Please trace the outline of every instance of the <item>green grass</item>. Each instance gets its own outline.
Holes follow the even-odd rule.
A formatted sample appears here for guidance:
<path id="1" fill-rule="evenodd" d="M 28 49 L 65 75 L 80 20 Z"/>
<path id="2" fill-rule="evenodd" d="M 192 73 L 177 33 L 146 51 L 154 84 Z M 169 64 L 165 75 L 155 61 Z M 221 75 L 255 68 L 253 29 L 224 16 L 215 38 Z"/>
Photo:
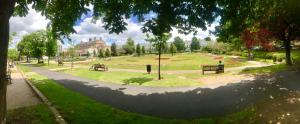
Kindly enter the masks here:
<path id="1" fill-rule="evenodd" d="M 237 112 L 227 115 L 223 117 L 211 118 L 203 118 L 188 120 L 182 120 L 166 119 L 154 117 L 133 113 L 126 112 L 95 101 L 87 97 L 75 92 L 69 90 L 54 81 L 36 73 L 30 72 L 30 68 L 20 65 L 19 65 L 21 69 L 27 71 L 26 75 L 41 92 L 49 99 L 62 115 L 68 123 L 77 124 L 87 123 L 88 124 L 96 123 L 111 124 L 158 124 L 232 124 L 247 123 L 249 119 L 252 119 L 252 117 L 256 117 L 256 110 L 251 108 L 247 108 Z"/>
<path id="2" fill-rule="evenodd" d="M 134 85 L 153 86 L 171 87 L 174 86 L 200 86 L 201 82 L 191 78 L 187 78 L 183 76 L 178 75 L 162 74 L 163 79 L 161 80 L 157 80 L 157 74 L 149 74 L 138 72 L 126 72 L 118 71 L 108 72 L 94 71 L 90 71 L 87 69 L 75 68 L 77 69 L 69 70 L 63 70 L 64 73 L 66 73 L 84 78 L 86 78 L 103 81 L 111 83 L 126 84 Z"/>
<path id="3" fill-rule="evenodd" d="M 113 124 L 126 124 L 124 123 L 131 124 L 181 124 L 192 123 L 192 124 L 196 123 L 213 124 L 215 120 L 211 119 L 205 119 L 183 120 L 172 120 L 142 115 L 139 114 L 126 112 L 118 109 L 113 108 L 107 105 L 102 104 L 90 99 L 87 97 L 75 92 L 69 90 L 58 84 L 52 80 L 49 79 L 36 73 L 31 73 L 27 75 L 27 76 L 40 91 L 47 97 L 60 112 L 64 118 L 68 123 L 77 124 L 81 124 L 85 123 L 90 124 L 94 123 Z M 21 69 L 28 68 L 26 67 L 22 67 Z"/>
<path id="4" fill-rule="evenodd" d="M 284 64 L 279 64 L 277 65 L 276 65 L 264 67 L 245 69 L 241 72 L 243 73 L 250 74 L 269 74 L 278 72 L 287 70 L 293 67 L 290 67 Z"/>
<path id="5" fill-rule="evenodd" d="M 38 105 L 29 107 L 21 108 L 13 110 L 9 110 L 7 114 L 7 124 L 54 124 L 56 123 L 55 118 L 47 106 L 43 104 Z"/>
<path id="6" fill-rule="evenodd" d="M 197 70 L 201 69 L 201 65 L 213 64 L 217 65 L 219 60 L 218 58 L 207 54 L 201 53 L 179 53 L 173 56 L 169 54 L 163 54 L 162 56 L 161 65 L 161 69 L 164 70 Z M 146 55 L 144 56 L 139 57 L 127 56 L 113 57 L 110 59 L 97 59 L 97 60 L 93 62 L 85 63 L 85 65 L 91 65 L 94 63 L 103 63 L 107 65 L 112 68 L 131 69 L 138 69 L 143 70 L 145 69 L 147 64 L 151 64 L 153 69 L 153 70 L 157 70 L 158 66 L 158 56 L 156 55 Z M 241 59 L 235 59 L 225 55 L 221 55 L 225 58 L 221 60 L 225 62 L 225 67 L 235 67 L 248 64 L 245 60 Z"/>
<path id="7" fill-rule="evenodd" d="M 273 56 L 276 56 L 278 58 L 283 58 L 284 60 L 285 56 L 285 51 L 277 51 L 273 52 L 257 51 L 253 51 L 254 58 L 256 58 L 264 60 L 264 58 L 268 57 L 266 58 L 272 59 Z M 291 53 L 291 57 L 295 60 L 300 60 L 300 50 L 292 50 Z M 248 55 L 248 53 L 247 52 L 243 52 L 241 53 L 243 57 L 247 57 Z"/>

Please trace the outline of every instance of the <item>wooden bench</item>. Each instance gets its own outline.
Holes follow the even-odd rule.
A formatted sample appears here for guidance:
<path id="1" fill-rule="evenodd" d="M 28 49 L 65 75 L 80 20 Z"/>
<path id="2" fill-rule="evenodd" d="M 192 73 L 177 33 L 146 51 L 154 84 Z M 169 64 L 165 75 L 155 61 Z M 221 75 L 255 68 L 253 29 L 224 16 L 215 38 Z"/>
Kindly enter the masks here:
<path id="1" fill-rule="evenodd" d="M 6 77 L 7 83 L 8 84 L 12 84 L 11 72 L 9 68 L 7 71 Z"/>
<path id="2" fill-rule="evenodd" d="M 100 63 L 96 64 L 95 64 L 91 66 L 89 70 L 99 71 L 100 69 L 104 71 L 108 71 L 108 67 L 103 64 L 98 64 Z"/>
<path id="3" fill-rule="evenodd" d="M 63 66 L 63 61 L 62 60 L 58 60 L 58 66 Z"/>
<path id="4" fill-rule="evenodd" d="M 215 71 L 217 73 L 224 73 L 224 65 L 203 65 L 202 68 L 202 73 L 204 76 L 204 72 L 207 71 Z"/>

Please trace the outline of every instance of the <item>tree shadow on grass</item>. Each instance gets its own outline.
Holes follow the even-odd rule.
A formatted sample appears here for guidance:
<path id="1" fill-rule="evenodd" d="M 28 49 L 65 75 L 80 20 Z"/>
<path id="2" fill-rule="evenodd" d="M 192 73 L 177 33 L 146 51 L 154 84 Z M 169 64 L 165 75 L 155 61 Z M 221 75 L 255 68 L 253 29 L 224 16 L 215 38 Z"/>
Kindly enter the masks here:
<path id="1" fill-rule="evenodd" d="M 290 90 L 300 91 L 300 87 L 299 78 L 300 72 L 282 72 L 277 74 L 264 76 L 255 76 L 255 80 L 251 81 L 244 80 L 239 83 L 234 83 L 212 89 L 208 88 L 195 87 L 188 90 L 181 91 L 182 87 L 176 87 L 174 91 L 170 87 L 166 88 L 131 86 L 133 85 L 120 86 L 116 84 L 108 84 L 97 81 L 83 79 L 69 75 L 57 72 L 48 71 L 45 69 L 32 67 L 33 71 L 53 79 L 58 83 L 71 90 L 79 93 L 101 103 L 106 104 L 118 109 L 126 111 L 159 117 L 174 119 L 193 119 L 203 117 L 219 117 L 236 112 L 253 105 L 262 104 L 267 100 L 273 100 L 283 94 L 291 92 Z M 164 92 L 158 92 L 161 90 L 167 90 Z M 150 93 L 144 93 L 149 91 L 154 91 Z M 138 93 L 133 95 L 128 93 Z M 124 88 L 121 90 L 118 88 Z M 88 85 L 93 84 L 95 85 Z"/>
<path id="2" fill-rule="evenodd" d="M 142 84 L 153 80 L 153 78 L 141 77 L 134 77 L 136 78 L 131 78 L 123 80 L 124 85 L 127 85 L 132 83 L 136 83 L 140 85 L 142 85 Z"/>

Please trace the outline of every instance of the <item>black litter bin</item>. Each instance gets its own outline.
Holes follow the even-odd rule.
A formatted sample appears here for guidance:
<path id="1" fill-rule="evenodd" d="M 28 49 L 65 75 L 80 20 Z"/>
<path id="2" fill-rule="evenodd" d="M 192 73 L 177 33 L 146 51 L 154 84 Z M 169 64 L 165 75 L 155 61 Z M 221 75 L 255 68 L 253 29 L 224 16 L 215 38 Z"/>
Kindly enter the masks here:
<path id="1" fill-rule="evenodd" d="M 147 73 L 150 74 L 151 72 L 151 65 L 146 65 Z"/>

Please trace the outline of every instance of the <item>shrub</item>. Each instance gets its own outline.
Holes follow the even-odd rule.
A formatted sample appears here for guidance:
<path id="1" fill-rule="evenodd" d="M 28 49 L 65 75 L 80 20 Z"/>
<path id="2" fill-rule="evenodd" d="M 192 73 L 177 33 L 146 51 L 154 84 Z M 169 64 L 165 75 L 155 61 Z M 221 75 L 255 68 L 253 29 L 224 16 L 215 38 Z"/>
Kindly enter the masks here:
<path id="1" fill-rule="evenodd" d="M 277 60 L 277 56 L 273 55 L 273 62 L 275 63 Z"/>

